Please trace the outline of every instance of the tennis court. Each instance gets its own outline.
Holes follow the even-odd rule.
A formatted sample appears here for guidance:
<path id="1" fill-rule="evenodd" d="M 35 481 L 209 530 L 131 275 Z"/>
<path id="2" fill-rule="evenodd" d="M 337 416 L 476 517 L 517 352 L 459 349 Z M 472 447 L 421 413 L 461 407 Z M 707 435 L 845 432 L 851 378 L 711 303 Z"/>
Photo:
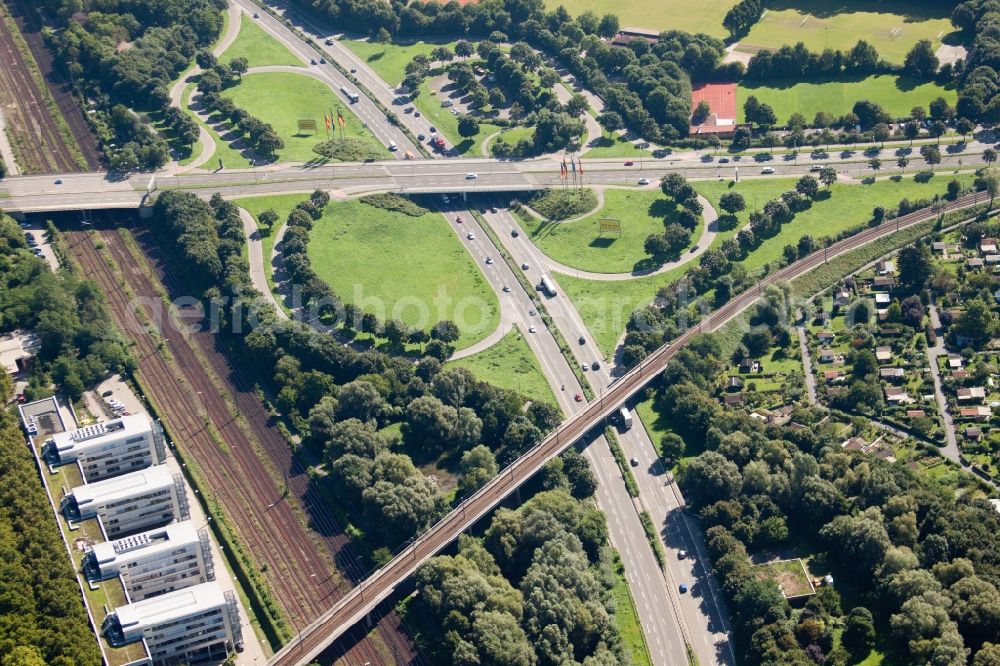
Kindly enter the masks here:
<path id="1" fill-rule="evenodd" d="M 737 87 L 735 83 L 707 83 L 693 86 L 692 93 L 692 112 L 702 100 L 709 102 L 711 112 L 720 120 L 736 120 L 738 114 L 737 109 Z"/>

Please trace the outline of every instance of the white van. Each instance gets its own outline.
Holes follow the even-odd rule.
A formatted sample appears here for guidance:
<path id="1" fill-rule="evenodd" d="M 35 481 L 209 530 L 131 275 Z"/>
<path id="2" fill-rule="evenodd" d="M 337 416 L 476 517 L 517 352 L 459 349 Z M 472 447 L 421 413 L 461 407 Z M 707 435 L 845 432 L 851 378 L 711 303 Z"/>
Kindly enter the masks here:
<path id="1" fill-rule="evenodd" d="M 396 151 L 398 147 L 395 141 L 390 141 L 388 147 L 390 151 Z"/>

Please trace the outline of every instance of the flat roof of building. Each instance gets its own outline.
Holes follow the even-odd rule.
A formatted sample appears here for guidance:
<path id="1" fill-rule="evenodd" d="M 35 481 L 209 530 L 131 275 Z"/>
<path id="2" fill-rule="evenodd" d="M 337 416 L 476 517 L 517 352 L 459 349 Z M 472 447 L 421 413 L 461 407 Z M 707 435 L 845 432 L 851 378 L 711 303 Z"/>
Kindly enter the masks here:
<path id="1" fill-rule="evenodd" d="M 89 449 L 103 445 L 111 441 L 116 441 L 130 436 L 148 433 L 151 429 L 150 421 L 145 414 L 134 414 L 87 426 L 68 432 L 58 433 L 52 436 L 51 441 L 61 456 L 71 452 L 81 455 Z"/>
<path id="2" fill-rule="evenodd" d="M 224 606 L 226 601 L 223 591 L 216 582 L 208 582 L 129 604 L 116 609 L 115 614 L 123 630 L 141 630 L 194 615 Z"/>
<path id="3" fill-rule="evenodd" d="M 91 503 L 104 504 L 117 500 L 136 496 L 154 490 L 171 486 L 174 482 L 172 475 L 167 465 L 158 465 L 135 472 L 89 484 L 78 486 L 71 490 L 71 494 L 81 508 Z"/>
<path id="4" fill-rule="evenodd" d="M 16 333 L 0 337 L 0 363 L 8 374 L 16 374 L 19 370 L 16 361 L 34 356 L 40 346 L 39 337 L 33 333 Z"/>
<path id="5" fill-rule="evenodd" d="M 124 538 L 92 545 L 94 556 L 99 566 L 104 566 L 117 560 L 123 564 L 138 558 L 153 555 L 159 552 L 199 542 L 199 537 L 192 521 L 186 520 L 143 532 Z"/>

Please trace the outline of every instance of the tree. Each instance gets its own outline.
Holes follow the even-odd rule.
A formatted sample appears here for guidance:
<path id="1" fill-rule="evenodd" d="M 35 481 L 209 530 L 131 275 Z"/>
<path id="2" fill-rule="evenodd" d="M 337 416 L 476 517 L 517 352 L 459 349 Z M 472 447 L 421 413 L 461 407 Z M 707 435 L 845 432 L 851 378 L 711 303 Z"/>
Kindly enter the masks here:
<path id="1" fill-rule="evenodd" d="M 928 129 L 928 133 L 933 137 L 938 139 L 938 143 L 940 143 L 940 137 L 944 135 L 947 131 L 947 127 L 943 121 L 939 120 L 933 121 Z"/>
<path id="2" fill-rule="evenodd" d="M 613 111 L 606 111 L 599 115 L 597 119 L 599 123 L 607 132 L 613 132 L 622 128 L 623 126 L 623 121 L 621 115 Z"/>
<path id="3" fill-rule="evenodd" d="M 478 120 L 471 116 L 465 115 L 460 118 L 458 125 L 458 130 L 460 135 L 464 137 L 470 137 L 479 133 L 480 127 Z"/>
<path id="4" fill-rule="evenodd" d="M 915 121 L 910 121 L 904 125 L 903 129 L 904 135 L 910 142 L 911 147 L 913 145 L 913 141 L 920 135 L 920 125 Z"/>
<path id="5" fill-rule="evenodd" d="M 506 98 L 502 90 L 498 88 L 491 88 L 489 91 L 489 104 L 495 109 L 503 106 L 506 102 Z"/>
<path id="6" fill-rule="evenodd" d="M 849 71 L 853 71 L 865 73 L 874 71 L 878 65 L 878 54 L 875 48 L 870 44 L 864 40 L 859 40 L 856 44 L 845 56 L 845 68 Z"/>
<path id="7" fill-rule="evenodd" d="M 460 465 L 460 469 L 463 475 L 459 486 L 462 497 L 470 494 L 497 475 L 498 468 L 494 454 L 489 448 L 483 445 L 479 445 L 462 454 Z"/>
<path id="8" fill-rule="evenodd" d="M 739 192 L 726 192 L 720 197 L 719 202 L 720 208 L 730 215 L 734 215 L 744 210 L 746 206 L 744 198 Z"/>
<path id="9" fill-rule="evenodd" d="M 863 99 L 854 104 L 852 111 L 857 117 L 859 122 L 862 126 L 871 128 L 880 123 L 887 123 L 891 121 L 891 117 L 882 106 L 869 100 Z"/>
<path id="10" fill-rule="evenodd" d="M 884 148 L 884 143 L 891 135 L 891 131 L 888 124 L 884 123 L 878 123 L 872 128 L 873 138 L 874 140 L 880 142 Z"/>
<path id="11" fill-rule="evenodd" d="M 689 493 L 697 506 L 706 506 L 716 501 L 736 497 L 743 482 L 738 466 L 715 451 L 706 451 L 690 461 L 681 473 L 681 484 L 685 491 Z"/>
<path id="12" fill-rule="evenodd" d="M 901 170 L 902 174 L 905 170 L 905 169 L 909 162 L 909 159 L 906 157 L 901 157 L 896 161 L 897 165 Z"/>
<path id="13" fill-rule="evenodd" d="M 997 322 L 996 314 L 992 310 L 981 298 L 973 298 L 965 302 L 965 309 L 952 324 L 952 330 L 955 334 L 964 336 L 973 342 L 977 346 L 992 336 L 996 330 Z"/>
<path id="14" fill-rule="evenodd" d="M 467 58 L 475 53 L 475 50 L 472 44 L 466 40 L 461 40 L 456 43 L 454 50 L 456 55 L 463 58 Z"/>
<path id="15" fill-rule="evenodd" d="M 877 157 L 873 157 L 869 159 L 868 163 L 870 167 L 873 171 L 877 171 L 881 169 L 882 164 L 882 160 Z"/>
<path id="16" fill-rule="evenodd" d="M 797 182 L 795 188 L 797 192 L 810 199 L 815 199 L 819 192 L 819 182 L 812 176 L 807 174 L 801 177 Z"/>
<path id="17" fill-rule="evenodd" d="M 929 166 L 935 165 L 941 163 L 941 156 L 940 149 L 934 145 L 925 145 L 920 147 L 920 153 L 922 157 Z"/>
<path id="18" fill-rule="evenodd" d="M 376 43 L 381 44 L 386 44 L 391 41 L 392 37 L 391 33 L 384 27 L 380 27 L 373 39 Z"/>
<path id="19" fill-rule="evenodd" d="M 579 116 L 584 114 L 589 108 L 589 104 L 586 98 L 581 94 L 577 93 L 572 95 L 565 105 L 565 109 L 567 113 L 573 116 Z"/>
<path id="20" fill-rule="evenodd" d="M 664 460 L 667 465 L 672 465 L 677 463 L 683 455 L 686 449 L 686 445 L 683 439 L 675 433 L 667 433 L 661 439 L 661 449 Z"/>
<path id="21" fill-rule="evenodd" d="M 873 647 L 876 635 L 872 613 L 865 607 L 856 607 L 851 609 L 845 621 L 845 627 L 842 639 L 842 644 L 858 662 L 868 655 Z"/>
<path id="22" fill-rule="evenodd" d="M 696 107 L 692 114 L 691 123 L 693 125 L 701 125 L 709 117 L 711 110 L 711 105 L 705 100 L 701 100 Z"/>
<path id="23" fill-rule="evenodd" d="M 905 57 L 904 62 L 904 67 L 908 74 L 916 78 L 930 78 L 934 76 L 939 66 L 939 60 L 935 53 L 933 46 L 930 40 L 926 39 L 921 39 L 910 50 Z"/>
<path id="24" fill-rule="evenodd" d="M 356 380 L 342 386 L 337 398 L 339 403 L 338 416 L 343 419 L 354 418 L 365 421 L 379 418 L 385 411 L 388 406 L 378 390 L 369 382 L 362 380 Z"/>
<path id="25" fill-rule="evenodd" d="M 955 125 L 956 131 L 963 136 L 963 141 L 965 141 L 968 135 L 972 133 L 975 129 L 975 124 L 970 119 L 962 117 L 964 118 L 959 118 Z"/>
<path id="26" fill-rule="evenodd" d="M 829 189 L 837 180 L 837 173 L 835 168 L 828 166 L 822 168 L 819 175 L 819 180 Z"/>
<path id="27" fill-rule="evenodd" d="M 948 121 L 954 114 L 954 110 L 943 97 L 939 97 L 930 102 L 928 106 L 930 114 L 930 118 L 935 121 Z"/>
<path id="28" fill-rule="evenodd" d="M 597 31 L 600 36 L 607 38 L 615 37 L 619 29 L 619 20 L 617 14 L 609 13 L 601 17 Z"/>
<path id="29" fill-rule="evenodd" d="M 197 87 L 198 91 L 202 93 L 208 93 L 219 92 L 222 87 L 222 81 L 218 74 L 212 70 L 201 73 Z"/>
<path id="30" fill-rule="evenodd" d="M 249 70 L 249 63 L 248 58 L 241 56 L 232 59 L 229 64 L 230 69 L 232 73 L 237 75 L 240 78 Z"/>
<path id="31" fill-rule="evenodd" d="M 440 340 L 447 344 L 453 343 L 459 339 L 460 335 L 460 331 L 457 325 L 453 321 L 447 320 L 442 320 L 435 324 L 431 330 L 431 336 L 432 340 Z"/>
<path id="32" fill-rule="evenodd" d="M 997 161 L 997 151 L 992 148 L 986 148 L 982 154 L 982 159 L 987 165 L 991 165 Z"/>

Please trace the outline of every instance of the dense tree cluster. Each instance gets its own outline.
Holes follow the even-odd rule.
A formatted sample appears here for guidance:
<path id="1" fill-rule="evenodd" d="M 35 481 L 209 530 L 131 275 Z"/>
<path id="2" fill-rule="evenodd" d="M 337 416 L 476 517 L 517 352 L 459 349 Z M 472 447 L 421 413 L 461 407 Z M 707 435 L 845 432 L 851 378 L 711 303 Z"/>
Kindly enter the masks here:
<path id="1" fill-rule="evenodd" d="M 612 584 L 605 517 L 588 503 L 576 500 L 561 488 L 539 493 L 516 510 L 499 509 L 482 539 L 462 535 L 456 555 L 433 558 L 418 570 L 416 604 L 420 611 L 428 613 L 441 640 L 432 641 L 440 661 L 462 665 L 505 664 L 516 666 L 597 666 L 622 662 L 624 658 L 607 594 Z"/>
<path id="2" fill-rule="evenodd" d="M 989 0 L 968 0 L 957 5 L 952 13 L 951 19 L 953 24 L 964 33 L 965 41 L 972 44 L 962 70 L 958 72 L 961 84 L 956 110 L 959 116 L 975 121 L 1000 122 L 1000 46 L 1000 6 Z"/>
<path id="3" fill-rule="evenodd" d="M 81 0 L 40 0 L 36 5 L 54 29 L 45 35 L 56 57 L 64 66 L 82 95 L 96 103 L 98 113 L 90 115 L 112 167 L 125 170 L 137 168 L 153 169 L 163 165 L 169 157 L 165 144 L 144 123 L 127 121 L 126 112 L 116 109 L 116 104 L 166 114 L 170 106 L 168 86 L 190 63 L 198 49 L 208 46 L 217 38 L 223 23 L 221 12 L 226 6 L 225 0 L 158 0 L 147 2 L 132 0 L 103 0 L 99 3 L 85 3 Z M 182 144 L 192 137 L 185 123 L 174 116 L 168 120 Z"/>
<path id="4" fill-rule="evenodd" d="M 717 343 L 705 340 L 679 354 L 667 368 L 657 400 L 663 414 L 681 427 L 682 438 L 707 449 L 684 466 L 678 481 L 707 529 L 708 548 L 722 589 L 730 600 L 737 637 L 748 664 L 844 664 L 864 658 L 874 641 L 876 627 L 885 632 L 887 643 L 904 663 L 932 663 L 958 666 L 994 649 L 988 643 L 1000 629 L 1000 557 L 1000 516 L 986 500 L 956 499 L 953 491 L 903 467 L 842 449 L 839 428 L 820 422 L 822 414 L 800 409 L 794 420 L 809 426 L 803 429 L 763 425 L 744 412 L 724 410 L 712 393 L 722 364 Z M 834 588 L 822 588 L 801 612 L 793 613 L 774 581 L 758 579 L 747 554 L 804 543 L 819 551 L 812 555 L 831 569 L 838 588 L 847 587 L 861 604 L 845 616 Z M 846 627 L 841 647 L 834 647 L 833 628 L 837 623 Z"/>
<path id="5" fill-rule="evenodd" d="M 131 362 L 124 342 L 110 326 L 103 298 L 97 286 L 89 280 L 80 280 L 69 273 L 53 274 L 44 260 L 33 256 L 25 243 L 23 234 L 11 218 L 1 217 L 0 222 L 0 331 L 22 330 L 36 332 L 42 344 L 31 365 L 26 395 L 33 398 L 50 394 L 53 382 L 71 399 L 77 400 L 86 388 L 104 379 L 110 373 L 129 369 Z"/>
<path id="6" fill-rule="evenodd" d="M 0 509 L 0 595 L 3 599 L 3 620 L 0 624 L 0 663 L 12 666 L 101 666 L 102 657 L 83 606 L 80 591 L 35 465 L 16 420 L 11 412 L 0 411 Z M 6 404 L 12 397 L 13 387 L 8 376 L 0 374 L 0 404 Z"/>

